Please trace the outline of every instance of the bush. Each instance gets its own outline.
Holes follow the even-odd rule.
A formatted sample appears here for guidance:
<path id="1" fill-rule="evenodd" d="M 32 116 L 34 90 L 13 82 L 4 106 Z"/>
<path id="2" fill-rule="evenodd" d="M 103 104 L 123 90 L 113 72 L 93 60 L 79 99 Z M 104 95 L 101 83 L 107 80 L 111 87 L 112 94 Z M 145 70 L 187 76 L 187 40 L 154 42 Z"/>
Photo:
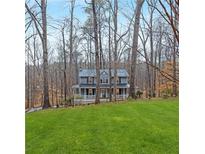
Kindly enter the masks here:
<path id="1" fill-rule="evenodd" d="M 167 99 L 169 96 L 166 94 L 162 94 L 162 97 L 163 99 Z"/>
<path id="2" fill-rule="evenodd" d="M 127 100 L 130 101 L 132 101 L 134 99 L 130 96 L 128 96 Z"/>
<path id="3" fill-rule="evenodd" d="M 166 89 L 162 91 L 162 98 L 167 99 L 170 95 L 171 97 L 172 90 L 170 89 Z"/>
<path id="4" fill-rule="evenodd" d="M 62 104 L 68 106 L 66 105 L 70 105 L 74 97 L 69 97 L 68 99 L 64 100 L 63 100 Z"/>
<path id="5" fill-rule="evenodd" d="M 75 95 L 74 98 L 77 99 L 82 99 L 84 98 L 80 95 Z"/>
<path id="6" fill-rule="evenodd" d="M 142 91 L 138 90 L 136 93 L 136 98 L 141 98 L 141 97 L 143 93 Z"/>

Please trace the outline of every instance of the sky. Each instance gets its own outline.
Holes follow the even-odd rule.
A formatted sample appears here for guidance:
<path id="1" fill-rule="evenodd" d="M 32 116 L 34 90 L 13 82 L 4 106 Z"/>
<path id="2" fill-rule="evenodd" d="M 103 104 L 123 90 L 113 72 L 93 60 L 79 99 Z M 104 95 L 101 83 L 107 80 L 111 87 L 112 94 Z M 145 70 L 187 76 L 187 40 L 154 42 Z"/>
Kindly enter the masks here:
<path id="1" fill-rule="evenodd" d="M 57 20 L 62 20 L 66 17 L 69 17 L 70 15 L 69 10 L 70 0 L 48 0 L 47 3 L 47 11 L 48 19 Z M 135 5 L 135 0 L 118 0 L 119 4 L 118 19 L 119 28 L 122 25 L 126 25 L 128 24 L 128 20 L 127 19 L 122 13 L 123 11 L 128 16 L 131 18 L 133 16 Z M 85 8 L 88 4 L 85 3 L 85 0 L 76 0 L 75 4 L 74 13 L 74 17 L 77 18 L 80 22 L 80 24 L 84 24 L 84 23 L 86 20 L 88 15 L 84 12 L 84 6 Z M 143 10 L 145 17 L 147 13 L 147 5 L 146 1 L 143 5 L 142 12 Z M 127 27 L 128 26 L 124 26 L 125 30 Z M 91 0 L 87 0 L 88 2 Z M 122 27 L 123 29 L 123 26 Z"/>
<path id="2" fill-rule="evenodd" d="M 48 0 L 47 10 L 47 14 L 53 18 L 56 19 L 62 19 L 67 16 L 69 16 L 69 1 L 67 0 Z M 80 20 L 80 21 L 84 22 L 86 19 L 86 15 L 83 10 L 83 7 L 87 6 L 86 5 L 84 1 L 85 0 L 76 0 L 74 12 L 74 16 Z"/>
<path id="3" fill-rule="evenodd" d="M 60 31 L 52 27 L 55 26 L 56 28 L 56 20 L 61 21 L 66 17 L 70 18 L 70 0 L 47 0 L 47 10 L 48 30 L 48 39 L 50 44 L 52 44 L 52 48 L 56 46 L 55 44 L 57 44 L 59 39 L 61 35 Z M 127 26 L 129 22 L 127 18 L 123 15 L 123 13 L 127 15 L 127 16 L 131 18 L 133 16 L 135 7 L 135 0 L 118 0 L 119 9 L 118 12 L 118 29 L 119 33 L 122 33 L 127 30 L 128 27 Z M 88 6 L 89 5 L 85 3 L 85 0 L 76 0 L 75 4 L 74 13 L 74 18 L 77 18 L 80 22 L 80 24 L 82 27 L 87 19 L 88 14 L 84 12 L 84 7 Z M 143 13 L 145 10 L 145 12 L 147 11 L 147 5 L 145 2 L 143 5 Z M 87 0 L 88 2 L 91 0 Z M 29 5 L 32 6 L 32 4 Z M 145 17 L 146 15 L 146 13 L 145 13 Z"/>
<path id="4" fill-rule="evenodd" d="M 47 16 L 48 22 L 52 22 L 58 20 L 62 20 L 66 17 L 68 17 L 70 16 L 69 9 L 70 3 L 69 1 L 71 0 L 47 0 Z M 121 13 L 123 12 L 129 16 L 130 16 L 130 18 L 133 16 L 135 4 L 135 0 L 118 0 L 119 4 L 118 19 L 119 26 L 120 25 L 127 25 L 128 22 L 127 18 Z M 85 3 L 85 0 L 76 0 L 75 4 L 74 13 L 74 17 L 77 18 L 80 22 L 80 24 L 83 24 L 86 20 L 88 15 L 84 12 L 84 7 L 88 6 L 89 5 Z M 144 3 L 142 11 L 146 11 L 147 5 L 148 4 Z M 35 3 L 33 0 L 29 2 L 31 2 Z M 91 0 L 87 0 L 88 2 Z M 32 6 L 32 4 L 29 5 Z"/>
<path id="5" fill-rule="evenodd" d="M 70 17 L 69 8 L 70 4 L 69 0 L 48 0 L 47 3 L 47 11 L 48 23 L 49 21 L 52 25 L 54 20 L 62 20 L 66 17 Z M 128 14 L 131 18 L 134 12 L 131 8 L 130 10 L 128 6 L 128 5 L 132 8 L 132 6 L 134 10 L 134 6 L 135 0 L 119 0 L 119 8 L 118 21 L 119 25 L 127 25 L 128 21 L 121 12 L 123 11 L 124 13 Z M 88 6 L 88 4 L 86 4 L 84 0 L 76 0 L 75 4 L 74 13 L 74 17 L 78 19 L 79 20 L 81 25 L 83 25 L 86 20 L 88 15 L 84 12 L 84 7 Z M 51 42 L 55 38 L 59 32 L 54 29 L 48 26 L 48 30 L 49 32 L 52 36 L 50 37 L 48 37 Z M 127 27 L 125 26 L 121 28 L 127 29 Z M 88 2 L 91 0 L 87 0 Z M 51 37 L 55 37 L 53 38 Z"/>
<path id="6" fill-rule="evenodd" d="M 48 15 L 55 19 L 62 19 L 67 16 L 69 16 L 69 0 L 48 0 L 47 11 Z M 126 13 L 131 16 L 133 15 L 131 13 L 134 11 L 128 8 L 129 5 L 132 9 L 132 6 L 134 9 L 135 5 L 135 0 L 121 0 L 117 1 L 119 2 L 119 22 L 124 20 L 124 17 L 121 13 L 120 15 L 120 11 L 122 11 Z M 85 7 L 89 4 L 86 4 L 84 0 L 76 0 L 74 12 L 74 16 L 79 19 L 82 23 L 86 20 L 87 14 L 84 12 L 83 7 Z M 146 7 L 146 3 L 144 3 L 144 7 Z M 88 2 L 90 1 L 88 0 L 87 0 Z"/>
<path id="7" fill-rule="evenodd" d="M 70 0 L 47 0 L 47 18 L 49 23 L 54 24 L 51 22 L 58 20 L 58 21 L 70 16 L 69 9 L 70 4 Z M 126 25 L 128 24 L 128 20 L 127 19 L 122 13 L 123 12 L 128 16 L 131 18 L 133 15 L 136 1 L 134 0 L 118 0 L 119 9 L 118 14 L 118 23 L 120 28 L 120 25 L 125 25 L 125 29 L 127 28 Z M 74 13 L 74 17 L 78 19 L 79 20 L 81 25 L 83 25 L 86 20 L 88 15 L 84 12 L 84 7 L 88 6 L 89 5 L 85 3 L 85 0 L 76 0 L 75 4 Z M 145 1 L 142 8 L 144 16 L 147 16 L 147 4 Z M 29 1 L 35 3 L 34 0 Z M 92 0 L 86 0 L 89 2 Z M 50 29 L 48 26 L 48 30 Z M 32 6 L 31 4 L 30 6 Z"/>

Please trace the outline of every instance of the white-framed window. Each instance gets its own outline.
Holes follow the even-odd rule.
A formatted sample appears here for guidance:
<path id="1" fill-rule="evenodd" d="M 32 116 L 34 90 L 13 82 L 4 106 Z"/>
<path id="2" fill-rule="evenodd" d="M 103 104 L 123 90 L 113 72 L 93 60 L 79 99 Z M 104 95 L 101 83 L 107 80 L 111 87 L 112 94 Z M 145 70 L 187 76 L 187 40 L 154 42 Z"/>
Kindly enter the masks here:
<path id="1" fill-rule="evenodd" d="M 89 77 L 88 79 L 88 83 L 91 84 L 93 84 L 93 77 Z"/>
<path id="2" fill-rule="evenodd" d="M 87 84 L 87 78 L 83 77 L 80 78 L 80 83 L 83 84 Z"/>
<path id="3" fill-rule="evenodd" d="M 93 95 L 93 90 L 91 89 L 89 89 L 88 92 L 89 95 Z"/>
<path id="4" fill-rule="evenodd" d="M 108 83 L 108 79 L 107 78 L 103 78 L 99 81 L 102 83 Z"/>

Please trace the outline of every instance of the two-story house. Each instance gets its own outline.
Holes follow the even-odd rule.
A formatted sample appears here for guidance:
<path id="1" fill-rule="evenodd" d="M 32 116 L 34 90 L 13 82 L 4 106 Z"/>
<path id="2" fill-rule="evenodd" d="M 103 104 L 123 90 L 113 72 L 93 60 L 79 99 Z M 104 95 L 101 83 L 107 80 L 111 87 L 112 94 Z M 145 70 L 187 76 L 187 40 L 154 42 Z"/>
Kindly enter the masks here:
<path id="1" fill-rule="evenodd" d="M 73 86 L 75 94 L 77 94 L 81 96 L 82 98 L 87 99 L 95 99 L 96 91 L 96 70 L 94 69 L 80 69 L 79 74 L 79 80 L 78 78 L 79 84 L 74 86 Z M 110 84 L 112 89 L 111 93 L 113 96 L 114 80 L 114 69 L 111 70 L 111 73 L 112 79 L 110 82 L 109 71 L 108 69 L 101 69 L 100 72 L 100 98 L 103 99 L 107 99 L 109 98 Z M 117 99 L 126 99 L 128 96 L 128 90 L 129 86 L 128 81 L 128 74 L 126 70 L 124 69 L 117 69 Z"/>

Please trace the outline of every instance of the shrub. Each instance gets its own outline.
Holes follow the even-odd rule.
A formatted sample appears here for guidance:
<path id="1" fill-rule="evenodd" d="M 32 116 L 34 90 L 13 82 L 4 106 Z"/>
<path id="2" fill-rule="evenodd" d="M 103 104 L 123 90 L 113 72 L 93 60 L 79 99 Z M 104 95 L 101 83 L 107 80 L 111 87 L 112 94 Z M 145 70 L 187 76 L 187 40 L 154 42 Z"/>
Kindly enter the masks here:
<path id="1" fill-rule="evenodd" d="M 74 98 L 77 99 L 82 99 L 84 98 L 80 95 L 75 95 Z"/>
<path id="2" fill-rule="evenodd" d="M 136 98 L 141 98 L 141 97 L 143 93 L 142 91 L 138 90 L 136 93 Z"/>
<path id="3" fill-rule="evenodd" d="M 172 90 L 170 89 L 166 89 L 162 91 L 162 98 L 167 99 L 170 95 L 171 97 Z"/>
<path id="4" fill-rule="evenodd" d="M 164 93 L 163 95 L 162 93 L 162 98 L 165 99 L 167 99 L 169 96 L 168 95 Z"/>

